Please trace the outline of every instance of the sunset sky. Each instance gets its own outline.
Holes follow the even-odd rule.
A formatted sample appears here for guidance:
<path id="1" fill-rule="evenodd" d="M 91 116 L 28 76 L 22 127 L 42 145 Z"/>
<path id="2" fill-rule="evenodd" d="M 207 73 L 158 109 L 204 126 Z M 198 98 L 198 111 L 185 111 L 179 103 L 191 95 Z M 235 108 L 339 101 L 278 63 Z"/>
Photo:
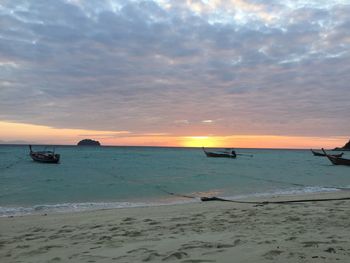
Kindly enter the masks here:
<path id="1" fill-rule="evenodd" d="M 343 146 L 350 138 L 350 0 L 211 0 L 17 0 L 1 0 L 0 5 L 0 143 L 76 144 L 80 139 L 89 138 L 98 140 L 104 145 L 136 145 L 201 147 L 310 148 Z"/>

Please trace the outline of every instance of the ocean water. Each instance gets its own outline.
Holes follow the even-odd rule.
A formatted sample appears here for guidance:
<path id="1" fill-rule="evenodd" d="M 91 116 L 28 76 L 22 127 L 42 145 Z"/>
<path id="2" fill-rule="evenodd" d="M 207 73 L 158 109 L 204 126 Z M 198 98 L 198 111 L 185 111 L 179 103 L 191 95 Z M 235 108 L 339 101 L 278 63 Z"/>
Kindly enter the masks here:
<path id="1" fill-rule="evenodd" d="M 0 216 L 88 210 L 137 206 L 164 205 L 176 203 L 199 202 L 200 196 L 217 196 L 235 199 L 258 195 L 262 199 L 274 194 L 297 194 L 311 192 L 336 191 L 340 188 L 350 188 L 350 167 L 332 165 L 325 157 L 316 157 L 308 150 L 240 149 L 236 149 L 237 153 L 245 154 L 254 156 L 240 156 L 236 159 L 216 158 L 207 158 L 200 148 L 125 147 L 88 147 L 62 146 L 56 147 L 56 152 L 61 154 L 61 164 L 45 164 L 33 162 L 29 156 L 28 146 L 12 146 L 0 145 Z M 43 150 L 44 146 L 34 146 L 34 150 Z M 350 152 L 346 152 L 344 158 L 350 158 Z"/>

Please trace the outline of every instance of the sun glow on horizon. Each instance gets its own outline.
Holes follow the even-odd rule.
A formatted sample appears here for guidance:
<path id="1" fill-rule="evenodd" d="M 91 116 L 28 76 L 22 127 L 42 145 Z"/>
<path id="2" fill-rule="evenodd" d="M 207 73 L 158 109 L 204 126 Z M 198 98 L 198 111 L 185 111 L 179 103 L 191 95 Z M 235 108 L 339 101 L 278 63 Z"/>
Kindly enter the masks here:
<path id="1" fill-rule="evenodd" d="M 204 136 L 191 136 L 187 137 L 183 137 L 183 139 L 181 142 L 183 147 L 204 147 L 202 146 L 209 147 L 216 147 L 221 144 L 219 142 L 219 141 L 216 137 Z"/>
<path id="2" fill-rule="evenodd" d="M 295 149 L 322 148 L 320 147 L 328 148 L 341 147 L 350 139 L 346 137 L 317 137 L 295 136 L 256 135 L 204 136 L 178 136 L 165 133 L 133 133 L 129 131 L 102 131 L 78 129 L 62 129 L 45 126 L 19 123 L 3 122 L 0 121 L 0 143 L 18 143 L 75 145 L 80 139 L 89 138 L 100 141 L 102 145 L 109 146 L 152 146 L 175 147 L 191 147 L 250 148 L 284 148 Z"/>
<path id="3" fill-rule="evenodd" d="M 280 148 L 297 149 L 320 148 L 322 147 L 327 148 L 332 148 L 342 146 L 349 139 L 345 137 L 337 137 L 333 138 L 327 137 L 312 137 L 290 136 L 259 135 L 233 135 L 231 136 L 191 136 L 183 137 L 180 141 L 182 147 L 201 147 L 238 148 Z"/>

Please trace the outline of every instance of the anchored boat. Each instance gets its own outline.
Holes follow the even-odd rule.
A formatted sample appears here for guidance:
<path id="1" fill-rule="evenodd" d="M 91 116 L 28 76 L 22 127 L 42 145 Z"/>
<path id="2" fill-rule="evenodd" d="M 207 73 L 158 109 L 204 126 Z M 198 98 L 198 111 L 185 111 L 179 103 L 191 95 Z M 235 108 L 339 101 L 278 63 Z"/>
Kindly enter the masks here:
<path id="1" fill-rule="evenodd" d="M 314 156 L 321 156 L 325 157 L 326 155 L 326 154 L 314 151 L 315 150 L 310 149 Z M 331 154 L 332 156 L 337 157 L 343 157 L 341 156 L 345 153 L 341 153 L 339 154 Z"/>
<path id="2" fill-rule="evenodd" d="M 329 160 L 335 165 L 349 165 L 350 167 L 350 159 L 340 158 L 342 157 L 336 157 L 332 155 L 327 154 L 325 150 L 322 147 L 322 150 Z"/>
<path id="3" fill-rule="evenodd" d="M 236 158 L 237 156 L 237 155 L 234 150 L 230 149 L 225 151 L 211 152 L 206 151 L 203 146 L 202 148 L 204 152 L 207 157 L 217 157 L 232 158 Z"/>
<path id="4" fill-rule="evenodd" d="M 60 154 L 56 154 L 53 149 L 53 151 L 33 151 L 31 145 L 29 145 L 30 152 L 30 156 L 33 160 L 33 161 L 45 163 L 59 163 L 60 158 Z"/>

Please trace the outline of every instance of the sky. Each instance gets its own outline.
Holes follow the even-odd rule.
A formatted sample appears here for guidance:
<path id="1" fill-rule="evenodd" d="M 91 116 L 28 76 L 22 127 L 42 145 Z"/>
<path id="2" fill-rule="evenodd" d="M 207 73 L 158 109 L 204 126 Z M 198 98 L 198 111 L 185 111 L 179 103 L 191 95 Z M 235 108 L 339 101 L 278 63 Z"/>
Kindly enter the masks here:
<path id="1" fill-rule="evenodd" d="M 0 143 L 76 144 L 80 139 L 89 138 L 98 140 L 104 145 L 130 145 L 210 147 L 299 148 L 343 146 L 350 138 L 350 0 L 344 0 L 175 0 L 15 0 L 0 0 Z"/>

